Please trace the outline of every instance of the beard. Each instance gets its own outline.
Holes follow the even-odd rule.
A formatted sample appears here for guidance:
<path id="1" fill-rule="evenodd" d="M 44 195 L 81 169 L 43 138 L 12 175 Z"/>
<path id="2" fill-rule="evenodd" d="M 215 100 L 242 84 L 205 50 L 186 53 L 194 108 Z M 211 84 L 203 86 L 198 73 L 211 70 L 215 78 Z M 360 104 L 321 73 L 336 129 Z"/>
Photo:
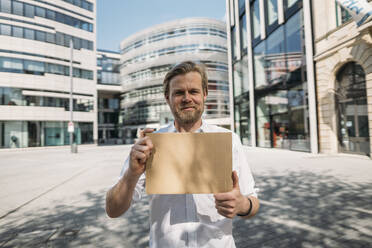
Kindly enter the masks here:
<path id="1" fill-rule="evenodd" d="M 187 105 L 182 106 L 179 108 L 171 108 L 171 110 L 174 116 L 175 120 L 177 120 L 178 123 L 182 125 L 189 125 L 197 122 L 201 117 L 203 113 L 204 107 L 204 103 L 200 105 L 198 105 L 189 106 Z M 187 107 L 191 107 L 194 109 L 191 111 L 186 111 L 182 109 Z"/>

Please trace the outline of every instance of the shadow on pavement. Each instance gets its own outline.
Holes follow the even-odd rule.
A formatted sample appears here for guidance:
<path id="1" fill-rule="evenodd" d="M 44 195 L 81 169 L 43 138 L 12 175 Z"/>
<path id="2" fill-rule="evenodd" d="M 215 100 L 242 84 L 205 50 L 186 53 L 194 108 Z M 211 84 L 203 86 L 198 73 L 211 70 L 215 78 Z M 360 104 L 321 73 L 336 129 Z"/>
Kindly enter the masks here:
<path id="1" fill-rule="evenodd" d="M 234 219 L 234 236 L 238 247 L 365 247 L 369 247 L 372 243 L 372 184 L 347 184 L 331 176 L 324 176 L 308 172 L 288 172 L 287 176 L 270 175 L 256 176 L 257 187 L 260 188 L 259 197 L 262 203 L 259 214 L 250 220 Z"/>
<path id="2" fill-rule="evenodd" d="M 259 196 L 262 202 L 260 211 L 257 216 L 249 220 L 234 219 L 234 236 L 238 247 L 369 247 L 372 242 L 372 184 L 347 184 L 331 176 L 324 176 L 309 172 L 299 172 L 295 171 L 282 175 L 269 174 L 256 176 L 257 185 L 260 189 Z M 147 247 L 149 228 L 147 198 L 136 204 L 124 216 L 117 219 L 109 219 L 106 215 L 104 209 L 105 192 L 101 191 L 96 193 L 88 192 L 78 198 L 83 201 L 72 201 L 72 204 L 60 204 L 53 207 L 48 207 L 15 213 L 8 217 L 15 220 L 4 226 L 0 226 L 0 247 Z M 22 224 L 22 219 L 27 220 Z"/>
<path id="3" fill-rule="evenodd" d="M 78 203 L 67 205 L 61 204 L 51 208 L 36 209 L 31 212 L 24 213 L 22 216 L 16 216 L 13 222 L 9 223 L 5 226 L 0 226 L 0 247 L 148 247 L 148 235 L 149 231 L 148 212 L 148 206 L 145 199 L 138 203 L 134 204 L 132 208 L 122 217 L 115 219 L 107 218 L 105 210 L 105 191 L 97 193 L 86 192 L 80 199 L 84 199 L 84 206 Z M 27 222 L 20 224 L 22 218 L 27 219 Z"/>

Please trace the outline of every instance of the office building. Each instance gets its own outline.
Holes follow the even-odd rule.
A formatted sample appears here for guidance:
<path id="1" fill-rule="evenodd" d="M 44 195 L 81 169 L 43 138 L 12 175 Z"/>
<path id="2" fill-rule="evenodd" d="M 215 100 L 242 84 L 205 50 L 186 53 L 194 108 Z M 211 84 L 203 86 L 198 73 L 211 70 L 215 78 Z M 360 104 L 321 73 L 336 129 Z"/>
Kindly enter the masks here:
<path id="1" fill-rule="evenodd" d="M 308 0 L 227 0 L 229 51 L 230 78 L 233 90 L 231 106 L 234 110 L 234 128 L 240 135 L 244 144 L 261 147 L 281 148 L 295 150 L 326 153 L 348 153 L 370 155 L 372 126 L 372 84 L 369 79 L 372 75 L 371 22 L 358 27 L 347 11 L 339 6 L 336 1 Z"/>
<path id="2" fill-rule="evenodd" d="M 226 26 L 224 22 L 206 18 L 188 18 L 157 25 L 137 33 L 122 41 L 120 45 L 121 53 L 121 60 L 120 73 L 122 87 L 121 102 L 121 117 L 120 121 L 124 129 L 123 133 L 128 141 L 136 137 L 138 128 L 149 127 L 157 128 L 171 121 L 173 118 L 164 98 L 162 85 L 165 74 L 176 64 L 182 61 L 190 60 L 206 64 L 209 81 L 208 89 L 209 93 L 206 104 L 203 118 L 208 122 L 223 126 L 230 127 L 229 106 L 228 76 L 226 38 Z"/>
<path id="3" fill-rule="evenodd" d="M 98 108 L 98 144 L 123 144 L 121 129 L 119 126 L 120 96 L 121 91 L 120 78 L 120 54 L 119 52 L 97 49 L 97 86 Z"/>
<path id="4" fill-rule="evenodd" d="M 317 126 L 315 96 L 315 87 L 313 67 L 312 40 L 310 14 L 310 5 L 300 0 L 226 0 L 229 44 L 229 59 L 231 87 L 233 88 L 231 106 L 234 110 L 234 127 L 245 145 L 274 148 L 280 148 L 293 150 L 318 152 L 317 141 Z"/>
<path id="5" fill-rule="evenodd" d="M 74 124 L 75 140 L 78 144 L 85 144 L 94 143 L 97 139 L 97 119 L 96 102 L 97 94 L 95 77 L 96 65 L 96 54 L 95 50 L 96 36 L 96 4 L 93 0 L 30 1 L 0 0 L 0 144 L 0 148 L 19 147 L 52 146 L 69 144 L 69 134 L 67 130 L 67 125 L 70 119 L 69 105 L 70 81 L 70 39 L 73 41 L 73 116 Z"/>

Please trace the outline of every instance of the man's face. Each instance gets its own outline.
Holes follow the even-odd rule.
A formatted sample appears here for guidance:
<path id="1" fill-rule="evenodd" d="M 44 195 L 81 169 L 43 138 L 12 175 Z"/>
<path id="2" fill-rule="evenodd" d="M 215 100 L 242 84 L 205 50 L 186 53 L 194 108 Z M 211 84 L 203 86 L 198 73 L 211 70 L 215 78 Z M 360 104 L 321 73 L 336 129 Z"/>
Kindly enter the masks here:
<path id="1" fill-rule="evenodd" d="M 183 75 L 179 75 L 174 77 L 169 83 L 169 95 L 165 98 L 171 110 L 176 121 L 181 125 L 185 125 L 196 123 L 201 117 L 204 110 L 204 104 L 207 96 L 202 87 L 202 80 L 200 74 L 197 72 L 190 72 Z"/>

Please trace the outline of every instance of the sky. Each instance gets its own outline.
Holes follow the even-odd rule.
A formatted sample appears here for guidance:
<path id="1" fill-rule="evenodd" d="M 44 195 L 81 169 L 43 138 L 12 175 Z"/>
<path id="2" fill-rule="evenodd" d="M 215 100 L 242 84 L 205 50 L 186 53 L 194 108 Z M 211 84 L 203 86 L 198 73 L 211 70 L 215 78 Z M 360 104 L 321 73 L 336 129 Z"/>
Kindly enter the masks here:
<path id="1" fill-rule="evenodd" d="M 97 48 L 106 50 L 119 51 L 120 42 L 124 39 L 137 32 L 157 24 L 159 24 L 178 19 L 190 17 L 207 17 L 220 20 L 224 20 L 225 16 L 225 0 L 97 0 Z"/>

